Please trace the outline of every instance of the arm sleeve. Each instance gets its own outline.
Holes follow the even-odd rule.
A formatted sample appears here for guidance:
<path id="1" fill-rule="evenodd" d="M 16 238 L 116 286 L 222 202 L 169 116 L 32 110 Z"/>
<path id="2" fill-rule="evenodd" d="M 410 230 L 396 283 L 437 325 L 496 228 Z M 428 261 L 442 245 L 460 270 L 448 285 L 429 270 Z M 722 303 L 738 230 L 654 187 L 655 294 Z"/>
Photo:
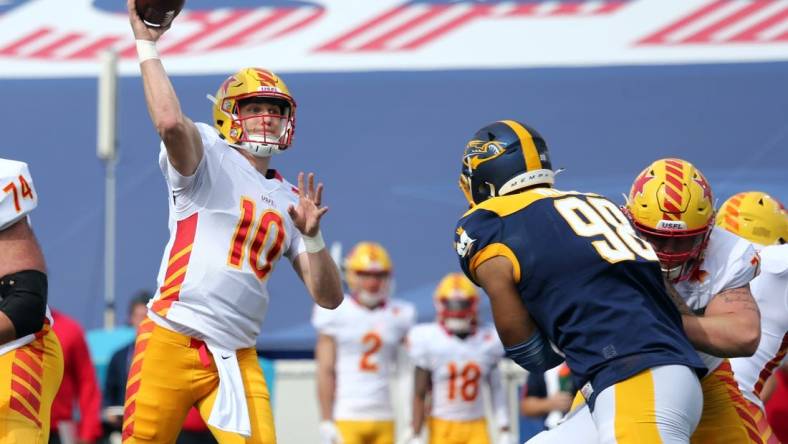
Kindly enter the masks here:
<path id="1" fill-rule="evenodd" d="M 95 372 L 85 339 L 84 332 L 80 329 L 75 336 L 73 352 L 74 362 L 80 364 L 75 366 L 78 402 L 80 415 L 78 430 L 78 436 L 83 440 L 93 441 L 99 438 L 102 432 L 100 417 L 101 396 Z"/>
<path id="2" fill-rule="evenodd" d="M 545 379 L 543 374 L 539 373 L 529 373 L 527 378 L 525 391 L 524 392 L 524 397 L 532 396 L 533 397 L 543 398 L 547 397 L 547 391 Z"/>

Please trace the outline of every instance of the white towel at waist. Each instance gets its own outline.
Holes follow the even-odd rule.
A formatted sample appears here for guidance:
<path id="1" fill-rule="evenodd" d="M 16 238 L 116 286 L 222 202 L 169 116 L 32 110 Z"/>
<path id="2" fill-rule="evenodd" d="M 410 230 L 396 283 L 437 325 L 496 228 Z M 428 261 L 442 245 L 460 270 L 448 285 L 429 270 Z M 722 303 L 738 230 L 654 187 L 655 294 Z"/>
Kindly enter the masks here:
<path id="1" fill-rule="evenodd" d="M 208 424 L 224 431 L 237 433 L 247 438 L 251 436 L 251 429 L 249 415 L 244 386 L 237 357 L 236 352 L 206 341 L 207 348 L 211 353 L 218 371 L 219 379 L 218 393 L 208 420 Z"/>

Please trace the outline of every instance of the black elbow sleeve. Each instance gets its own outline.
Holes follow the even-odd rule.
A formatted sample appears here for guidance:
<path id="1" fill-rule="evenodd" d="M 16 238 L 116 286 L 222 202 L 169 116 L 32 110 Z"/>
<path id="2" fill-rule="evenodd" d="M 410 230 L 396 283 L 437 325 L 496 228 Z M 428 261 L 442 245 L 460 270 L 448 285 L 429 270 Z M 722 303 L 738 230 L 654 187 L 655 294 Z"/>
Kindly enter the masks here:
<path id="1" fill-rule="evenodd" d="M 27 270 L 0 277 L 0 311 L 7 315 L 13 324 L 18 338 L 41 331 L 46 314 L 48 283 L 46 273 L 34 270 Z"/>

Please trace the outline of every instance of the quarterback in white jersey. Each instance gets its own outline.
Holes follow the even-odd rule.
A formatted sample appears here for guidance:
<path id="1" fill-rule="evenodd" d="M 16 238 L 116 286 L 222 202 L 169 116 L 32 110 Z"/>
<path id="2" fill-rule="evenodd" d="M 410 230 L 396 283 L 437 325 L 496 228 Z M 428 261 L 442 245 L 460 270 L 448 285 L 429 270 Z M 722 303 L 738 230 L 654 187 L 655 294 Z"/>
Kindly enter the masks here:
<path id="1" fill-rule="evenodd" d="M 762 435 L 767 435 L 768 423 L 763 413 L 764 403 L 763 397 L 765 384 L 776 368 L 783 362 L 788 351 L 788 244 L 788 215 L 780 202 L 766 193 L 754 191 L 736 194 L 723 203 L 717 214 L 717 225 L 754 243 L 759 250 L 761 261 L 761 274 L 751 282 L 752 293 L 761 311 L 761 339 L 757 350 L 753 356 L 732 359 L 731 363 L 737 383 L 746 399 L 751 402 L 750 409 L 762 411 L 757 425 Z M 779 440 L 772 434 L 767 442 L 775 443 Z"/>
<path id="2" fill-rule="evenodd" d="M 394 412 L 390 397 L 390 385 L 399 349 L 407 332 L 415 321 L 416 312 L 412 304 L 390 297 L 392 263 L 386 250 L 379 244 L 371 242 L 361 242 L 354 247 L 344 263 L 350 293 L 335 311 L 315 307 L 312 322 L 319 335 L 316 348 L 318 397 L 322 420 L 320 427 L 321 443 L 328 444 L 341 442 L 345 444 L 392 444 L 394 440 Z"/>
<path id="3" fill-rule="evenodd" d="M 13 442 L 48 443 L 51 404 L 61 382 L 63 371 L 63 359 L 61 347 L 51 328 L 53 321 L 47 305 L 47 278 L 44 258 L 28 220 L 28 214 L 37 207 L 38 195 L 26 163 L 0 158 L 0 370 L 4 383 L 0 384 L 0 439 L 7 439 Z"/>
<path id="4" fill-rule="evenodd" d="M 503 347 L 493 326 L 478 326 L 478 293 L 472 283 L 461 273 L 450 273 L 439 283 L 434 296 L 437 314 L 436 322 L 417 325 L 408 334 L 407 342 L 410 356 L 416 368 L 412 426 L 410 443 L 417 443 L 426 418 L 429 417 L 428 430 L 430 444 L 482 444 L 490 442 L 481 393 L 482 384 L 487 384 L 490 390 L 496 426 L 500 428 L 498 443 L 512 443 L 506 399 L 498 366 L 504 355 Z"/>
<path id="5" fill-rule="evenodd" d="M 195 123 L 182 113 L 178 99 L 156 51 L 155 43 L 168 28 L 150 28 L 140 19 L 133 0 L 128 0 L 129 21 L 137 43 L 143 84 L 150 117 L 162 141 L 160 164 L 167 182 L 170 205 L 170 239 L 166 247 L 159 277 L 159 290 L 149 306 L 149 320 L 140 325 L 127 386 L 123 431 L 124 443 L 173 442 L 190 407 L 196 406 L 219 442 L 271 443 L 276 441 L 268 393 L 253 345 L 269 304 L 266 283 L 277 260 L 286 255 L 312 297 L 321 307 L 336 308 L 343 298 L 338 272 L 324 245 L 318 225 L 327 208 L 322 207 L 322 183 L 315 186 L 313 173 L 308 175 L 307 185 L 301 172 L 295 188 L 269 168 L 270 156 L 290 148 L 295 127 L 296 103 L 282 80 L 268 69 L 244 68 L 222 82 L 213 100 L 213 127 Z"/>

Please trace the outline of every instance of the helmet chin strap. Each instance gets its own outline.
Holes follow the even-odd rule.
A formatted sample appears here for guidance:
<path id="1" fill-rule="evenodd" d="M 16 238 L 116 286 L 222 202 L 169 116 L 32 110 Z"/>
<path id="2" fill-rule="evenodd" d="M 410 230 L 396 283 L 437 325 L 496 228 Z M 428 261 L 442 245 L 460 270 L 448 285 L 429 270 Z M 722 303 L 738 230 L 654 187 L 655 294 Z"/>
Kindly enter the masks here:
<path id="1" fill-rule="evenodd" d="M 260 141 L 254 141 L 257 138 L 264 139 L 264 136 L 251 135 L 250 137 L 253 141 L 245 141 L 239 144 L 240 148 L 243 149 L 256 157 L 263 158 L 269 157 L 282 152 L 279 145 L 267 143 L 264 143 L 264 140 Z"/>

